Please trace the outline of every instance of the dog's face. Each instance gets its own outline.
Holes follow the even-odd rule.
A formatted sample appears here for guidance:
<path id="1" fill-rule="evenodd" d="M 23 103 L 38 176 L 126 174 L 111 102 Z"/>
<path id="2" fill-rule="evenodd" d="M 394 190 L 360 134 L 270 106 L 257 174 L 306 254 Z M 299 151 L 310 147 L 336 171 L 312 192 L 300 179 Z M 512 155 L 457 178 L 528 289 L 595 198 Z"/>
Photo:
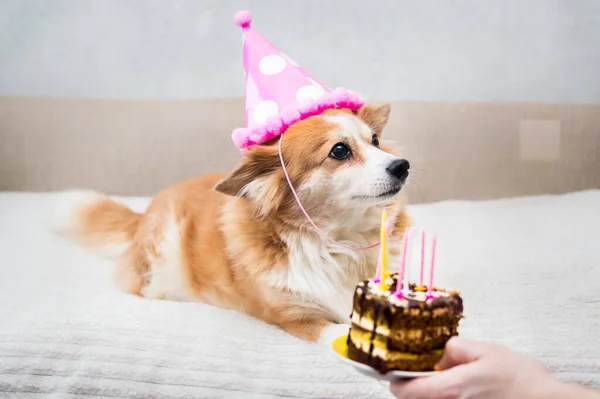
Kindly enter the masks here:
<path id="1" fill-rule="evenodd" d="M 390 108 L 385 106 L 380 108 L 363 109 L 360 113 L 333 112 L 322 116 L 325 141 L 317 146 L 313 145 L 315 156 L 312 175 L 301 185 L 301 191 L 305 191 L 318 193 L 326 203 L 348 204 L 352 206 L 371 205 L 389 200 L 399 193 L 408 176 L 409 164 L 407 160 L 401 159 L 381 144 L 383 128 L 387 122 Z"/>
<path id="2" fill-rule="evenodd" d="M 290 179 L 303 204 L 312 214 L 361 207 L 370 207 L 392 200 L 400 192 L 408 177 L 409 163 L 381 144 L 382 133 L 389 119 L 390 109 L 389 104 L 378 107 L 365 106 L 358 112 L 343 110 L 329 110 L 319 115 L 308 118 L 291 126 L 283 135 L 282 153 Z M 258 146 L 249 150 L 240 166 L 216 186 L 217 191 L 230 195 L 244 195 L 255 202 L 263 214 L 295 204 L 282 169 L 276 141 Z"/>

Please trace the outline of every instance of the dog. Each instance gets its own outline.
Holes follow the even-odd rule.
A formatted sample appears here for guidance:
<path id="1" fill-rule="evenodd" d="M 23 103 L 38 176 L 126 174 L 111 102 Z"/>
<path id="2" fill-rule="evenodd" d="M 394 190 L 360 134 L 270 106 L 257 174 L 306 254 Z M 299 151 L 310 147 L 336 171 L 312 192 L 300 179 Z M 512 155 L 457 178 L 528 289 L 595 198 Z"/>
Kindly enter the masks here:
<path id="1" fill-rule="evenodd" d="M 379 241 L 382 209 L 386 210 L 389 223 L 388 245 L 390 264 L 400 255 L 400 239 L 410 223 L 402 190 L 408 178 L 410 164 L 380 142 L 390 115 L 390 104 L 364 106 L 359 110 L 331 109 L 293 124 L 282 136 L 267 143 L 249 148 L 236 168 L 228 174 L 209 174 L 177 184 L 158 193 L 143 214 L 135 212 L 123 205 L 95 192 L 62 192 L 59 232 L 66 234 L 79 244 L 96 249 L 117 248 L 114 281 L 122 291 L 152 299 L 200 302 L 227 309 L 235 309 L 280 328 L 302 340 L 326 344 L 339 335 L 347 333 L 356 283 L 375 276 L 380 247 L 361 250 L 349 249 L 354 246 L 367 247 Z"/>

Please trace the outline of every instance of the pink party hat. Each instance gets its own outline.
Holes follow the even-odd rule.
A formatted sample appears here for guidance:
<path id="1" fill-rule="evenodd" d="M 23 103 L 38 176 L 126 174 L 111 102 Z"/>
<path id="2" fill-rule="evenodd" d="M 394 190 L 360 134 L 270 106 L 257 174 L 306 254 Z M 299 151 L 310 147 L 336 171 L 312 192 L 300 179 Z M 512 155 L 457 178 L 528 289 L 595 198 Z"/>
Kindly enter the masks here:
<path id="1" fill-rule="evenodd" d="M 235 129 L 232 134 L 233 141 L 240 150 L 244 151 L 251 146 L 264 143 L 282 134 L 290 125 L 331 108 L 348 108 L 352 110 L 359 110 L 365 102 L 360 95 L 352 91 L 341 88 L 332 90 L 316 79 L 262 36 L 249 26 L 253 18 L 249 11 L 241 11 L 235 14 L 235 23 L 243 29 L 243 62 L 245 73 L 245 105 L 246 127 Z"/>

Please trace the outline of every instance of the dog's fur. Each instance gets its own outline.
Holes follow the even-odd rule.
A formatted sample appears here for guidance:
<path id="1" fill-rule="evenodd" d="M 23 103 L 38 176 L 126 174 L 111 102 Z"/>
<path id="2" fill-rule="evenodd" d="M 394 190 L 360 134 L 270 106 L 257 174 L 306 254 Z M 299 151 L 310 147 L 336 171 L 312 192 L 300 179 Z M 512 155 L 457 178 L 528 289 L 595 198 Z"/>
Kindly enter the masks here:
<path id="1" fill-rule="evenodd" d="M 336 325 L 348 323 L 354 289 L 358 281 L 374 276 L 379 248 L 355 251 L 336 246 L 317 233 L 301 212 L 288 186 L 279 160 L 276 140 L 250 149 L 236 169 L 227 175 L 211 174 L 180 183 L 159 193 L 144 214 L 140 214 L 104 196 L 93 193 L 67 193 L 74 201 L 64 202 L 60 228 L 86 246 L 100 248 L 119 247 L 115 280 L 122 291 L 150 298 L 202 302 L 220 307 L 239 310 L 264 321 L 278 326 L 301 339 L 313 342 L 327 340 L 341 331 Z M 385 207 L 392 227 L 389 243 L 391 265 L 399 254 L 399 241 L 409 222 L 402 199 L 397 194 L 376 198 L 391 187 L 387 165 L 397 157 L 387 147 L 378 148 L 371 144 L 373 134 L 380 137 L 388 121 L 390 110 L 389 104 L 377 107 L 365 106 L 359 111 L 331 110 L 296 123 L 283 135 L 282 152 L 290 178 L 309 215 L 331 237 L 350 246 L 366 246 L 379 240 L 381 210 Z M 353 155 L 342 161 L 328 157 L 332 145 L 343 141 L 350 146 Z"/>

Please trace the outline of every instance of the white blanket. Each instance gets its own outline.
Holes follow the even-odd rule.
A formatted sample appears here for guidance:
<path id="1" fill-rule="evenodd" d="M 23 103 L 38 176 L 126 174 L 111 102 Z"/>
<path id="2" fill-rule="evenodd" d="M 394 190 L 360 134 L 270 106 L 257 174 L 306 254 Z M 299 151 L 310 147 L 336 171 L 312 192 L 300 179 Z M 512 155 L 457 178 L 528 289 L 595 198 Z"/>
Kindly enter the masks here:
<path id="1" fill-rule="evenodd" d="M 43 221 L 49 200 L 48 194 L 0 193 L 0 393 L 0 397 L 14 398 L 69 397 L 176 398 L 388 398 L 387 388 L 340 363 L 328 350 L 299 341 L 277 329 L 238 314 L 199 304 L 147 300 L 117 292 L 109 280 L 111 263 L 50 235 Z M 540 358 L 561 378 L 600 387 L 600 246 L 597 241 L 600 228 L 600 190 L 566 195 L 485 202 L 449 202 L 411 207 L 418 224 L 438 233 L 437 285 L 461 289 L 465 302 L 466 319 L 462 322 L 462 335 L 498 341 Z M 148 200 L 131 198 L 126 201 L 137 209 L 144 209 Z"/>

